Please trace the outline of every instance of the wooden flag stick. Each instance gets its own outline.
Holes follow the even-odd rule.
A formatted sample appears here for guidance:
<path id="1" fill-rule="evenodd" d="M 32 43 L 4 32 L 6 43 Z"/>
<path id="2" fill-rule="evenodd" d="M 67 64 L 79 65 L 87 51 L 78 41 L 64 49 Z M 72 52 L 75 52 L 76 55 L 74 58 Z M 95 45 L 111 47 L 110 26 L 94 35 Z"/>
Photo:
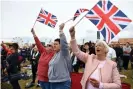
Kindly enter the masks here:
<path id="1" fill-rule="evenodd" d="M 51 43 L 52 39 L 50 39 L 49 43 Z"/>
<path id="2" fill-rule="evenodd" d="M 64 24 L 72 20 L 73 20 L 74 17 L 71 18 L 64 22 Z M 56 25 L 60 26 L 58 25 L 61 25 L 57 23 Z M 54 29 L 55 29 L 55 28 L 54 27 Z"/>
<path id="3" fill-rule="evenodd" d="M 77 22 L 74 26 L 74 27 L 86 16 L 88 12 Z"/>
<path id="4" fill-rule="evenodd" d="M 34 23 L 33 27 L 33 29 L 36 23 L 37 19 L 36 20 Z"/>
<path id="5" fill-rule="evenodd" d="M 40 12 L 39 13 L 37 17 L 35 23 L 34 21 L 33 29 L 37 21 L 38 16 L 39 16 Z M 43 10 L 42 7 L 41 10 Z"/>
<path id="6" fill-rule="evenodd" d="M 39 13 L 35 21 L 33 27 L 33 29 L 37 21 L 37 19 L 39 15 Z M 40 13 L 40 12 L 39 12 Z"/>
<path id="7" fill-rule="evenodd" d="M 65 23 L 66 23 L 72 20 L 73 18 L 72 16 L 72 18 L 64 22 Z"/>

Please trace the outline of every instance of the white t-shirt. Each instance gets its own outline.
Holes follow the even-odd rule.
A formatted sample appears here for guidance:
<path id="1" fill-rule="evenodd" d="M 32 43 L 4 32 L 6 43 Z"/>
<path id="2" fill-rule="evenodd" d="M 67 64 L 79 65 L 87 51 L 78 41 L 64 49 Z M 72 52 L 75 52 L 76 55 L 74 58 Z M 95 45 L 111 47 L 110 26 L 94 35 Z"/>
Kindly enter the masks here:
<path id="1" fill-rule="evenodd" d="M 116 53 L 114 49 L 110 47 L 109 48 L 109 52 L 107 54 L 107 58 L 109 59 L 116 58 Z"/>
<path id="2" fill-rule="evenodd" d="M 103 68 L 104 64 L 105 66 L 106 60 L 102 61 L 100 61 L 100 63 L 97 68 L 92 74 L 90 77 L 91 78 L 93 78 L 99 81 L 100 82 L 101 82 L 100 79 L 101 74 L 100 73 L 100 68 Z M 87 89 L 100 89 L 100 85 L 99 88 L 92 87 L 94 86 L 89 82 L 88 83 Z"/>
<path id="3" fill-rule="evenodd" d="M 74 60 L 72 64 L 73 66 L 76 65 L 77 61 L 77 57 L 75 55 Z M 71 58 L 73 55 L 73 51 L 71 54 Z"/>

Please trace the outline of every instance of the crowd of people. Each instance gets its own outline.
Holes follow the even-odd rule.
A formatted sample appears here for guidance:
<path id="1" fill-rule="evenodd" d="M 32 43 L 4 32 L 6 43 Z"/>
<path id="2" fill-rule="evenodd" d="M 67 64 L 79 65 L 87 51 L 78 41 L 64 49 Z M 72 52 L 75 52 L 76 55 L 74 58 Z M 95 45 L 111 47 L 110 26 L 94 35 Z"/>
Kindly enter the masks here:
<path id="1" fill-rule="evenodd" d="M 21 89 L 19 82 L 18 84 L 19 79 L 15 79 L 11 78 L 11 75 L 17 74 L 21 72 L 21 64 L 26 62 L 26 60 L 30 61 L 31 66 L 32 70 L 32 80 L 28 86 L 25 88 L 29 88 L 35 84 L 35 80 L 37 79 L 39 84 L 42 89 L 71 89 L 71 82 L 70 72 L 74 72 L 78 73 L 81 68 L 84 73 L 81 81 L 82 89 L 121 89 L 121 85 L 120 72 L 123 70 L 128 70 L 128 66 L 130 62 L 131 63 L 131 67 L 133 71 L 133 46 L 131 46 L 128 42 L 124 45 L 119 44 L 121 43 L 113 44 L 108 44 L 104 41 L 98 39 L 96 43 L 88 42 L 82 45 L 78 45 L 76 41 L 75 34 L 75 28 L 72 26 L 69 30 L 71 38 L 70 45 L 69 47 L 67 40 L 63 31 L 65 25 L 64 23 L 60 25 L 59 30 L 59 36 L 60 38 L 55 39 L 53 43 L 51 44 L 43 45 L 38 38 L 33 28 L 31 32 L 35 41 L 35 45 L 34 43 L 31 47 L 28 47 L 24 46 L 23 48 L 19 48 L 19 45 L 16 43 L 10 44 L 12 45 L 7 45 L 2 42 L 1 47 L 1 75 L 3 78 L 6 74 L 7 75 L 11 85 L 12 85 L 13 89 Z"/>

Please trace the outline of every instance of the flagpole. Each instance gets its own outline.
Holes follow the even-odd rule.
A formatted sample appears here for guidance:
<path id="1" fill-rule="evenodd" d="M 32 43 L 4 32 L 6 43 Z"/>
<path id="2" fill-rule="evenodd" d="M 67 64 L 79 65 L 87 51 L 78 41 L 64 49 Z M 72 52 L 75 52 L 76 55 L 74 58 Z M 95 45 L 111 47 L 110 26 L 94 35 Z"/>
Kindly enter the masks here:
<path id="1" fill-rule="evenodd" d="M 85 17 L 88 13 L 88 12 L 77 22 L 74 26 L 74 27 Z"/>
<path id="2" fill-rule="evenodd" d="M 64 24 L 65 24 L 70 21 L 73 20 L 74 17 L 71 18 L 64 22 Z"/>
<path id="3" fill-rule="evenodd" d="M 39 16 L 40 12 L 39 13 L 37 17 L 35 23 L 34 21 L 33 29 L 37 21 L 38 16 Z M 42 7 L 41 10 L 43 9 Z"/>
<path id="4" fill-rule="evenodd" d="M 33 27 L 34 29 L 34 27 L 36 23 L 36 22 L 35 20 Z M 37 19 L 36 18 L 36 20 L 37 20 Z"/>
<path id="5" fill-rule="evenodd" d="M 84 44 L 84 37 L 83 39 L 83 46 Z"/>
<path id="6" fill-rule="evenodd" d="M 66 23 L 72 20 L 74 17 L 70 18 L 72 19 L 69 19 L 63 23 Z"/>
<path id="7" fill-rule="evenodd" d="M 49 42 L 50 44 L 51 42 L 51 38 Z"/>

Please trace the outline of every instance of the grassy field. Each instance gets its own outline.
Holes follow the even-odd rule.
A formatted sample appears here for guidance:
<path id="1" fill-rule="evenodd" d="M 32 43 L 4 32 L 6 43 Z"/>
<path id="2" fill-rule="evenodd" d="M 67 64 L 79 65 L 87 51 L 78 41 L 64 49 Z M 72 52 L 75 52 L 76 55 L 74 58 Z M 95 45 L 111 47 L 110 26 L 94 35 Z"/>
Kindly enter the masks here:
<path id="1" fill-rule="evenodd" d="M 120 74 L 123 74 L 127 76 L 127 78 L 123 78 L 121 79 L 123 83 L 129 83 L 131 85 L 131 89 L 133 89 L 133 78 L 132 77 L 133 76 L 133 71 L 130 69 L 128 71 L 125 71 L 124 70 Z M 25 89 L 25 85 L 26 85 L 26 83 L 29 83 L 31 81 L 31 79 L 28 80 L 25 80 L 25 81 L 24 80 L 20 80 L 19 83 L 21 85 L 21 89 Z M 10 85 L 7 85 L 7 84 L 1 84 L 2 85 L 1 89 L 12 89 Z M 27 89 L 41 89 L 40 87 L 36 87 L 36 85 L 30 88 Z M 2 88 L 3 86 L 8 86 L 8 88 Z M 22 70 L 25 71 L 25 70 Z M 130 67 L 129 67 L 130 68 Z"/>
<path id="2" fill-rule="evenodd" d="M 124 78 L 120 80 L 122 80 L 122 82 L 127 83 L 129 83 L 131 85 L 131 89 L 133 89 L 133 76 L 132 78 L 133 74 L 133 71 L 129 70 L 127 71 L 122 71 L 121 75 L 122 74 L 123 74 L 127 76 L 127 79 Z"/>

